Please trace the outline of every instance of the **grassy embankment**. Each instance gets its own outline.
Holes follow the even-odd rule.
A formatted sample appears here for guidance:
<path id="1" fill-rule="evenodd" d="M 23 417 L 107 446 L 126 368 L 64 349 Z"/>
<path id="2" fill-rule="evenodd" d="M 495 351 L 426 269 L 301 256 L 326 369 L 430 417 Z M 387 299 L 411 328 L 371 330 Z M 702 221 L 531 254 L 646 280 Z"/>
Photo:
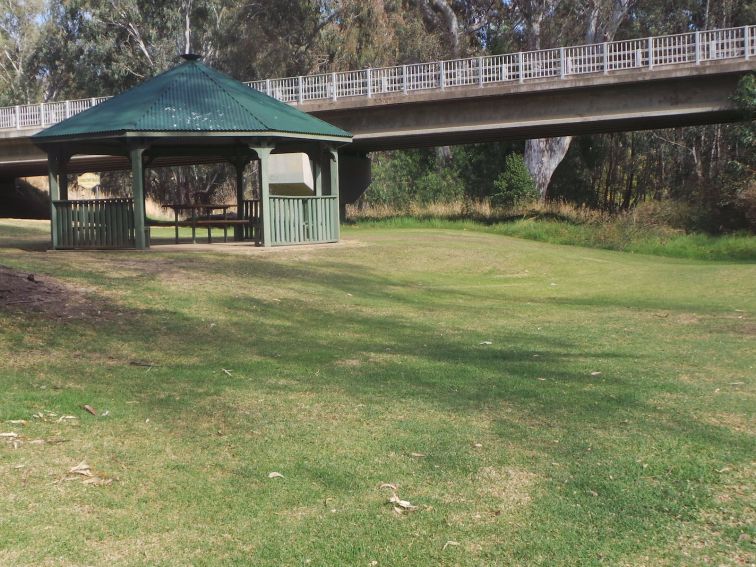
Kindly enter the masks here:
<path id="1" fill-rule="evenodd" d="M 691 565 L 748 563 L 754 554 L 754 397 L 756 265 L 652 257 L 553 245 L 477 232 L 430 230 L 344 229 L 352 244 L 249 255 L 150 252 L 54 253 L 20 251 L 46 242 L 46 225 L 0 222 L 0 264 L 85 289 L 85 315 L 56 319 L 53 313 L 0 310 L 0 431 L 19 435 L 17 445 L 0 438 L 0 565 L 218 565 Z M 418 509 L 398 515 L 381 483 L 390 483 Z M 98 482 L 68 471 L 85 460 Z M 82 404 L 92 404 L 100 415 L 85 413 Z"/>
<path id="2" fill-rule="evenodd" d="M 557 244 L 571 245 L 680 258 L 756 262 L 756 237 L 748 234 L 733 234 L 716 236 L 700 233 L 688 233 L 665 224 L 664 219 L 643 214 L 643 209 L 636 212 L 612 216 L 563 204 L 551 205 L 538 205 L 521 210 L 504 213 L 492 209 L 484 203 L 475 203 L 467 207 L 462 202 L 424 206 L 411 206 L 406 210 L 376 206 L 360 209 L 349 207 L 349 220 L 358 226 L 393 228 L 438 228 L 485 232 Z"/>

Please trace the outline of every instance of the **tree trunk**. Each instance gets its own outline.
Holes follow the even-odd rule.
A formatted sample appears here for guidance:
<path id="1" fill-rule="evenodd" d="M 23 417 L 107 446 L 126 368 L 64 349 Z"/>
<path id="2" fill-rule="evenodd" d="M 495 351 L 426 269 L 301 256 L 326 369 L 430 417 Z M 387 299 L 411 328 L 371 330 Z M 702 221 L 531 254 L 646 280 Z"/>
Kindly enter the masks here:
<path id="1" fill-rule="evenodd" d="M 529 140 L 526 144 L 524 160 L 539 192 L 541 201 L 546 201 L 551 177 L 568 150 L 572 137 Z M 613 0 L 608 18 L 604 26 L 600 26 L 600 3 L 593 3 L 586 16 L 585 39 L 590 43 L 598 40 L 600 33 L 603 41 L 611 41 L 634 0 Z M 553 10 L 560 2 L 556 0 L 552 0 L 552 4 L 530 0 L 519 3 L 526 23 L 526 35 L 528 49 L 541 49 L 541 24 L 548 7 Z"/>
<path id="2" fill-rule="evenodd" d="M 524 160 L 539 193 L 541 201 L 546 201 L 548 188 L 553 173 L 566 154 L 573 137 L 560 137 L 558 138 L 545 138 L 528 140 L 525 145 Z"/>

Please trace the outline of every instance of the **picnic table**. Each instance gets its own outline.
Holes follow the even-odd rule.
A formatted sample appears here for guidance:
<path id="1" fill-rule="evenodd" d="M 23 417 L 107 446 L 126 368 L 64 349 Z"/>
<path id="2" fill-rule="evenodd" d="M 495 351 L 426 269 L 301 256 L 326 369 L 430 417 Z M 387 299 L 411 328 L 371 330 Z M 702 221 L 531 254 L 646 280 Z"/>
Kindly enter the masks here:
<path id="1" fill-rule="evenodd" d="M 179 226 L 187 226 L 192 228 L 192 243 L 196 243 L 196 229 L 206 227 L 208 231 L 208 243 L 212 243 L 212 236 L 211 232 L 212 228 L 223 228 L 224 232 L 224 242 L 227 242 L 227 235 L 228 227 L 231 226 L 247 224 L 249 221 L 242 219 L 228 218 L 228 209 L 234 208 L 236 205 L 204 204 L 194 204 L 190 205 L 182 204 L 170 204 L 162 206 L 174 210 L 175 242 L 179 243 Z M 190 218 L 186 220 L 179 220 L 179 213 L 186 211 L 190 211 Z M 222 218 L 211 218 L 214 211 L 222 211 Z"/>

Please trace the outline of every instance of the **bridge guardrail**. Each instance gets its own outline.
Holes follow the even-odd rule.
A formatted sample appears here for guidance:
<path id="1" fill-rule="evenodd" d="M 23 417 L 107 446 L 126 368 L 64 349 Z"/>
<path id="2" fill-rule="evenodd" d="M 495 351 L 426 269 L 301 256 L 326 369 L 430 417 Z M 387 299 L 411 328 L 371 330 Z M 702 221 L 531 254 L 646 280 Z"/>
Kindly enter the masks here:
<path id="1" fill-rule="evenodd" d="M 377 95 L 478 85 L 483 86 L 495 83 L 521 83 L 536 79 L 562 79 L 575 76 L 636 69 L 651 70 L 660 67 L 756 57 L 756 25 L 730 28 L 539 50 L 379 68 L 252 81 L 245 84 L 287 103 L 298 104 L 318 100 L 337 100 L 341 98 L 361 96 L 370 98 Z M 86 99 L 15 106 L 0 108 L 0 129 L 17 129 L 48 126 L 102 102 L 110 97 L 95 97 Z"/>

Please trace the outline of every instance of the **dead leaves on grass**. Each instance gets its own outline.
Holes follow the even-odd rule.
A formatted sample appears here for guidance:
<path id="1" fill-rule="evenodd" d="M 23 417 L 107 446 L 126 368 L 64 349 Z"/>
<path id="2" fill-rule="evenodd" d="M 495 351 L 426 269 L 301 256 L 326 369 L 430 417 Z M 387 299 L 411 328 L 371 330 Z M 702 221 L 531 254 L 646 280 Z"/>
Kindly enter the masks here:
<path id="1" fill-rule="evenodd" d="M 73 415 L 60 415 L 54 412 L 47 410 L 43 410 L 32 414 L 32 418 L 43 422 L 47 422 L 64 423 L 75 424 L 79 418 Z"/>
<path id="2" fill-rule="evenodd" d="M 389 503 L 394 504 L 393 512 L 400 514 L 417 510 L 419 506 L 412 505 L 409 501 L 400 499 L 397 494 L 392 494 L 388 501 Z"/>
<path id="3" fill-rule="evenodd" d="M 82 460 L 82 462 L 68 470 L 68 475 L 74 475 L 72 476 L 66 476 L 56 481 L 56 483 L 60 482 L 81 480 L 82 484 L 96 486 L 103 486 L 111 484 L 115 479 L 112 478 L 105 474 L 93 471 L 89 464 Z"/>
<path id="4" fill-rule="evenodd" d="M 393 506 L 393 510 L 396 514 L 400 515 L 419 510 L 418 506 L 412 504 L 410 501 L 401 499 L 398 495 L 398 486 L 391 483 L 382 483 L 379 487 L 379 489 L 389 489 L 392 493 L 387 502 Z"/>
<path id="5" fill-rule="evenodd" d="M 446 551 L 447 547 L 454 546 L 458 546 L 460 545 L 459 542 L 454 541 L 450 540 L 445 543 L 442 549 L 442 550 Z"/>
<path id="6" fill-rule="evenodd" d="M 31 445 L 42 445 L 47 442 L 43 439 L 37 439 L 29 440 L 23 436 L 18 434 L 14 432 L 8 432 L 6 433 L 0 433 L 0 440 L 5 440 L 14 450 L 19 449 L 22 445 L 26 444 Z"/>

